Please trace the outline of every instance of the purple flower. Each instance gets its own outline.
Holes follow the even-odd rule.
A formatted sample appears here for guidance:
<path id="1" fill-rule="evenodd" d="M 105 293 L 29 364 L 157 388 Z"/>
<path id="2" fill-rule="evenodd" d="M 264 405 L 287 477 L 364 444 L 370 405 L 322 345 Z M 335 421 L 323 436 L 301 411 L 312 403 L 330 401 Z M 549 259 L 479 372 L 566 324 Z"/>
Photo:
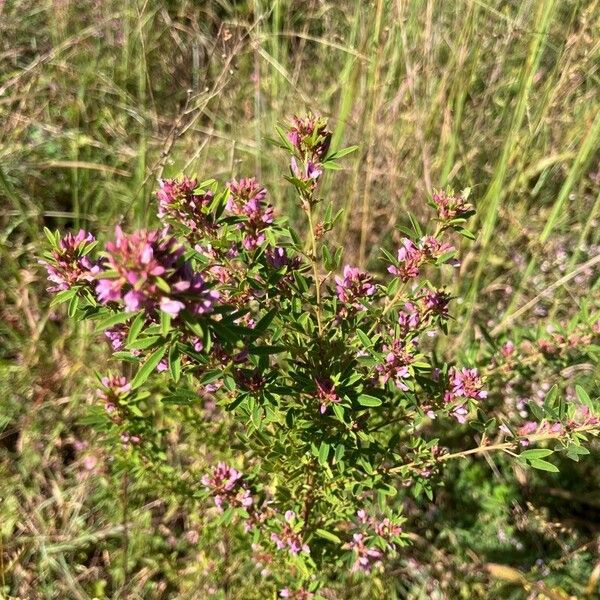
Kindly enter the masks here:
<path id="1" fill-rule="evenodd" d="M 198 184 L 197 180 L 185 176 L 182 180 L 171 179 L 163 180 L 159 180 L 160 189 L 157 193 L 157 197 L 159 201 L 159 208 L 158 217 L 162 217 L 169 213 L 172 207 L 177 204 L 190 199 L 194 197 L 194 191 Z"/>
<path id="2" fill-rule="evenodd" d="M 320 410 L 321 414 L 325 413 L 329 405 L 333 403 L 339 403 L 341 400 L 336 393 L 334 384 L 329 378 L 317 378 L 315 382 L 317 390 L 316 396 L 320 403 Z"/>
<path id="3" fill-rule="evenodd" d="M 103 399 L 114 398 L 123 398 L 128 395 L 131 390 L 131 385 L 125 376 L 118 376 L 112 375 L 103 377 L 102 376 L 101 383 L 104 388 L 98 391 L 98 397 Z"/>
<path id="4" fill-rule="evenodd" d="M 424 318 L 438 317 L 442 322 L 449 318 L 448 305 L 452 297 L 444 290 L 438 289 L 423 289 L 420 298 L 420 302 L 423 310 L 422 313 Z"/>
<path id="5" fill-rule="evenodd" d="M 397 256 L 398 265 L 389 265 L 388 272 L 399 277 L 405 282 L 412 278 L 418 277 L 420 273 L 420 266 L 424 260 L 424 255 L 410 239 L 404 238 L 402 241 L 402 246 L 398 249 Z"/>
<path id="6" fill-rule="evenodd" d="M 152 314 L 158 311 L 162 311 L 176 318 L 182 310 L 186 309 L 195 314 L 203 314 L 211 311 L 215 301 L 219 299 L 219 293 L 208 286 L 201 274 L 193 271 L 190 263 L 181 261 L 183 249 L 174 238 L 168 235 L 166 229 L 162 232 L 142 230 L 129 235 L 124 234 L 117 226 L 114 242 L 107 243 L 107 268 L 115 273 L 112 277 L 99 280 L 96 290 L 100 301 L 104 303 L 122 301 L 126 311 L 133 312 L 143 309 Z"/>
<path id="7" fill-rule="evenodd" d="M 448 373 L 448 378 L 450 387 L 445 393 L 445 402 L 450 402 L 457 398 L 480 399 L 486 399 L 488 394 L 483 388 L 483 382 L 476 368 L 469 369 L 467 368 L 458 369 L 452 366 Z"/>
<path id="8" fill-rule="evenodd" d="M 294 526 L 295 514 L 291 511 L 287 511 L 286 514 L 291 520 L 284 522 L 279 532 L 277 533 L 273 532 L 271 535 L 271 539 L 279 550 L 287 549 L 291 554 L 296 555 L 301 552 L 310 553 L 310 549 L 308 545 L 303 543 L 301 535 Z"/>
<path id="9" fill-rule="evenodd" d="M 102 377 L 101 381 L 102 387 L 96 391 L 98 399 L 104 402 L 105 410 L 114 418 L 118 420 L 118 408 L 123 401 L 127 399 L 131 391 L 131 385 L 127 378 L 123 376 L 113 375 Z"/>
<path id="10" fill-rule="evenodd" d="M 167 297 L 162 297 L 160 301 L 160 310 L 168 314 L 172 317 L 177 317 L 180 311 L 185 308 L 185 304 L 177 300 L 172 299 Z"/>
<path id="11" fill-rule="evenodd" d="M 421 321 L 420 315 L 415 305 L 411 302 L 407 302 L 404 307 L 404 311 L 399 311 L 398 316 L 398 322 L 404 337 L 410 332 L 417 330 Z"/>
<path id="12" fill-rule="evenodd" d="M 438 212 L 438 216 L 441 221 L 449 221 L 458 218 L 466 218 L 473 213 L 473 206 L 467 202 L 464 196 L 437 190 L 433 193 L 432 198 Z"/>
<path id="13" fill-rule="evenodd" d="M 265 252 L 266 260 L 271 267 L 277 270 L 287 267 L 288 271 L 297 269 L 301 263 L 300 258 L 296 256 L 291 259 L 287 254 L 285 248 L 279 247 L 272 248 L 268 248 Z"/>
<path id="14" fill-rule="evenodd" d="M 292 156 L 290 160 L 290 169 L 293 176 L 300 180 L 313 186 L 314 186 L 324 170 L 318 165 L 309 160 L 306 164 L 301 163 L 299 164 L 295 157 Z"/>
<path id="15" fill-rule="evenodd" d="M 140 437 L 136 435 L 132 435 L 131 433 L 126 431 L 127 432 L 122 433 L 120 437 L 121 437 L 121 441 L 124 446 L 128 446 L 132 444 L 136 445 L 140 443 L 141 442 L 141 438 Z"/>
<path id="16" fill-rule="evenodd" d="M 525 436 L 536 432 L 538 428 L 538 424 L 535 422 L 531 421 L 527 422 L 518 429 L 518 434 L 521 436 Z"/>
<path id="17" fill-rule="evenodd" d="M 391 379 L 393 380 L 397 388 L 406 391 L 410 388 L 402 381 L 410 377 L 409 366 L 413 362 L 414 343 L 411 341 L 407 343 L 399 339 L 395 339 L 382 347 L 385 354 L 384 362 L 376 366 L 377 371 L 382 378 L 384 383 Z"/>
<path id="18" fill-rule="evenodd" d="M 367 546 L 364 533 L 354 533 L 351 541 L 344 545 L 344 548 L 352 550 L 356 556 L 351 571 L 353 572 L 362 571 L 369 574 L 374 567 L 380 565 L 384 553 L 379 549 Z"/>
<path id="19" fill-rule="evenodd" d="M 436 238 L 432 236 L 425 236 L 419 241 L 419 246 L 422 251 L 425 258 L 427 260 L 435 262 L 440 258 L 445 255 L 455 251 L 455 247 L 445 242 L 441 242 Z M 444 262 L 449 262 L 455 267 L 460 266 L 460 262 L 454 257 L 450 257 Z"/>
<path id="20" fill-rule="evenodd" d="M 103 333 L 109 341 L 114 351 L 118 351 L 123 348 L 128 334 L 128 330 L 127 327 L 121 324 L 118 324 L 109 329 L 108 329 Z"/>
<path id="21" fill-rule="evenodd" d="M 215 504 L 218 508 L 222 508 L 224 503 L 232 507 L 238 507 L 249 508 L 253 503 L 253 499 L 249 490 L 243 480 L 242 474 L 222 461 L 215 466 L 210 474 L 205 474 L 200 480 L 213 497 Z"/>
<path id="22" fill-rule="evenodd" d="M 237 224 L 243 235 L 242 244 L 245 250 L 252 250 L 263 244 L 266 238 L 264 230 L 273 223 L 274 215 L 273 206 L 265 202 L 266 194 L 265 188 L 261 187 L 254 178 L 243 178 L 238 181 L 234 180 L 228 183 L 229 195 L 227 200 L 226 209 L 231 213 L 243 219 Z"/>
<path id="23" fill-rule="evenodd" d="M 508 358 L 512 355 L 514 354 L 516 348 L 513 342 L 509 340 L 501 347 L 501 353 L 504 358 Z"/>
<path id="24" fill-rule="evenodd" d="M 467 422 L 468 410 L 464 405 L 458 405 L 452 409 L 451 414 L 456 420 L 459 424 L 464 424 Z"/>
<path id="25" fill-rule="evenodd" d="M 213 191 L 207 190 L 199 194 L 193 193 L 198 185 L 197 180 L 186 177 L 180 180 L 172 179 L 159 181 L 160 188 L 157 194 L 159 204 L 158 217 L 162 219 L 166 217 L 185 226 L 192 233 L 197 232 L 201 234 L 212 233 L 216 230 L 216 223 L 207 210 L 213 199 Z"/>
<path id="26" fill-rule="evenodd" d="M 337 294 L 340 301 L 359 309 L 364 309 L 359 300 L 366 297 L 374 295 L 377 290 L 370 275 L 346 264 L 343 271 L 343 277 L 335 276 Z"/>
<path id="27" fill-rule="evenodd" d="M 327 129 L 327 121 L 322 118 L 310 115 L 304 118 L 293 117 L 290 127 L 287 134 L 288 139 L 298 154 L 304 161 L 309 162 L 318 163 L 326 156 L 330 146 L 332 136 L 331 132 Z"/>
<path id="28" fill-rule="evenodd" d="M 48 275 L 48 280 L 55 285 L 48 288 L 49 292 L 58 292 L 67 290 L 76 285 L 85 285 L 89 286 L 99 272 L 101 267 L 100 262 L 94 262 L 87 255 L 94 248 L 96 240 L 92 234 L 82 229 L 74 236 L 71 232 L 61 239 L 56 249 L 51 250 L 51 259 L 39 262 L 46 268 Z"/>

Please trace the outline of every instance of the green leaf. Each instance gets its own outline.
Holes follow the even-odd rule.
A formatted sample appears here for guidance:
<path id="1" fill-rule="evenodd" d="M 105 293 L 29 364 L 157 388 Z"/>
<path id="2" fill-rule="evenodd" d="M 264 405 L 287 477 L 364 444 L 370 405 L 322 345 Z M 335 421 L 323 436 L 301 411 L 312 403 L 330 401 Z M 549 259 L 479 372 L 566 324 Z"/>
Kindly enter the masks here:
<path id="1" fill-rule="evenodd" d="M 153 354 L 152 353 L 139 369 L 131 383 L 132 390 L 139 387 L 147 380 L 150 375 L 156 368 L 166 352 L 166 347 L 158 348 Z"/>
<path id="2" fill-rule="evenodd" d="M 554 451 L 550 449 L 532 449 L 521 452 L 520 457 L 527 459 L 527 460 L 543 458 L 551 455 Z"/>
<path id="3" fill-rule="evenodd" d="M 43 230 L 52 248 L 57 248 L 58 245 L 57 242 L 55 234 L 52 232 L 46 227 L 44 227 Z"/>
<path id="4" fill-rule="evenodd" d="M 315 530 L 316 535 L 334 543 L 340 544 L 342 541 L 338 536 L 331 532 L 320 528 L 319 528 Z"/>
<path id="5" fill-rule="evenodd" d="M 323 259 L 325 267 L 327 270 L 331 270 L 334 268 L 333 263 L 333 258 L 330 251 L 326 245 L 322 245 L 322 251 Z"/>
<path id="6" fill-rule="evenodd" d="M 136 317 L 131 325 L 127 338 L 127 344 L 130 345 L 135 341 L 142 329 L 144 324 L 145 318 L 145 312 L 140 312 Z"/>
<path id="7" fill-rule="evenodd" d="M 361 406 L 370 407 L 376 407 L 382 405 L 382 399 L 366 394 L 362 394 L 358 396 L 358 402 Z"/>
<path id="8" fill-rule="evenodd" d="M 164 396 L 161 400 L 164 404 L 181 405 L 189 405 L 193 403 L 198 402 L 199 398 L 197 393 L 191 391 L 185 390 L 180 390 L 175 393 Z"/>
<path id="9" fill-rule="evenodd" d="M 261 428 L 261 414 L 260 405 L 256 403 L 253 407 L 251 413 L 251 419 L 252 423 L 257 430 Z"/>
<path id="10" fill-rule="evenodd" d="M 414 216 L 409 212 L 407 213 L 408 217 L 415 232 L 419 238 L 423 237 L 423 233 L 420 225 Z"/>
<path id="11" fill-rule="evenodd" d="M 319 447 L 318 456 L 318 462 L 322 465 L 323 465 L 327 464 L 328 454 L 329 456 L 330 445 L 323 441 L 322 441 Z"/>
<path id="12" fill-rule="evenodd" d="M 122 351 L 117 351 L 112 354 L 112 358 L 120 360 L 124 360 L 130 362 L 138 362 L 138 358 L 130 352 Z"/>
<path id="13" fill-rule="evenodd" d="M 119 324 L 123 323 L 127 321 L 132 317 L 132 313 L 120 312 L 118 313 L 110 314 L 100 319 L 97 323 L 96 329 L 96 333 L 100 332 L 113 326 Z"/>
<path id="14" fill-rule="evenodd" d="M 574 454 L 581 455 L 589 455 L 590 451 L 586 448 L 582 446 L 579 446 L 575 444 L 571 444 L 573 445 L 569 446 L 568 451 Z"/>
<path id="15" fill-rule="evenodd" d="M 289 349 L 285 346 L 269 346 L 263 345 L 261 346 L 255 346 L 248 349 L 249 354 L 261 356 L 266 356 L 279 353 L 284 352 Z"/>
<path id="16" fill-rule="evenodd" d="M 79 298 L 77 295 L 73 295 L 69 303 L 68 310 L 68 315 L 71 319 L 72 318 L 76 315 L 79 302 Z"/>
<path id="17" fill-rule="evenodd" d="M 579 456 L 589 455 L 591 453 L 584 447 L 573 444 L 567 449 L 566 456 L 570 459 L 576 462 L 579 462 Z"/>
<path id="18" fill-rule="evenodd" d="M 135 416 L 139 417 L 143 417 L 143 414 L 139 407 L 131 403 L 128 407 L 130 412 Z"/>
<path id="19" fill-rule="evenodd" d="M 170 287 L 166 281 L 162 278 L 156 275 L 155 280 L 156 284 L 159 289 L 167 294 L 169 294 L 171 290 L 170 291 Z"/>
<path id="20" fill-rule="evenodd" d="M 583 404 L 587 406 L 591 409 L 594 409 L 593 403 L 590 397 L 585 389 L 581 385 L 576 385 L 575 388 L 576 395 L 579 401 Z"/>
<path id="21" fill-rule="evenodd" d="M 223 374 L 223 369 L 215 369 L 206 372 L 202 376 L 199 381 L 201 384 L 205 385 L 214 381 L 221 378 Z"/>
<path id="22" fill-rule="evenodd" d="M 355 152 L 358 148 L 357 144 L 353 146 L 350 146 L 339 150 L 329 154 L 325 160 L 327 161 L 341 158 L 349 154 Z"/>
<path id="23" fill-rule="evenodd" d="M 456 252 L 457 251 L 454 250 L 447 252 L 438 257 L 435 264 L 439 266 L 440 265 L 444 264 L 448 261 L 456 256 Z"/>
<path id="24" fill-rule="evenodd" d="M 458 227 L 453 228 L 461 235 L 466 238 L 470 240 L 475 240 L 476 238 L 475 234 L 466 228 Z"/>
<path id="25" fill-rule="evenodd" d="M 169 369 L 174 382 L 176 383 L 179 382 L 181 374 L 181 356 L 178 349 L 177 345 L 173 345 L 169 352 Z"/>
<path id="26" fill-rule="evenodd" d="M 552 410 L 556 404 L 556 400 L 558 396 L 558 387 L 555 383 L 551 388 L 546 395 L 544 401 L 544 408 L 547 410 Z"/>
<path id="27" fill-rule="evenodd" d="M 165 336 L 167 335 L 171 327 L 171 315 L 162 311 L 160 313 L 160 330 L 162 335 Z"/>
<path id="28" fill-rule="evenodd" d="M 344 407 L 343 407 L 336 403 L 335 402 L 332 406 L 333 411 L 337 418 L 342 422 L 344 422 Z"/>
<path id="29" fill-rule="evenodd" d="M 77 291 L 75 288 L 70 288 L 72 289 L 62 291 L 57 293 L 50 303 L 50 307 L 53 307 L 57 305 L 72 299 L 72 297 L 76 295 Z"/>
<path id="30" fill-rule="evenodd" d="M 528 407 L 531 411 L 538 421 L 540 421 L 544 419 L 546 415 L 544 409 L 537 404 L 534 400 L 530 400 L 528 403 Z"/>
<path id="31" fill-rule="evenodd" d="M 536 469 L 551 472 L 559 472 L 559 470 L 556 466 L 551 463 L 544 460 L 538 459 L 533 459 L 529 461 L 531 466 Z"/>
<path id="32" fill-rule="evenodd" d="M 145 337 L 128 344 L 128 348 L 133 349 L 146 349 L 154 345 L 157 341 L 161 339 L 160 336 L 148 336 L 150 337 Z"/>
<path id="33" fill-rule="evenodd" d="M 362 330 L 357 328 L 356 331 L 357 336 L 360 340 L 364 347 L 368 348 L 372 346 L 374 344 L 373 343 L 369 337 Z"/>

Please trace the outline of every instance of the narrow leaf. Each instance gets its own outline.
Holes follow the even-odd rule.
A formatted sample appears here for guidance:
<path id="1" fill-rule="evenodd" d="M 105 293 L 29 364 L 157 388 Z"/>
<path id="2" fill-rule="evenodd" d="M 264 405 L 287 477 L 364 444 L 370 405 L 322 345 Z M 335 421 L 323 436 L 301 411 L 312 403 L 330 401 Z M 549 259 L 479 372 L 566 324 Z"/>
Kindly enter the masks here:
<path id="1" fill-rule="evenodd" d="M 131 383 L 132 390 L 139 387 L 147 380 L 150 375 L 156 368 L 162 359 L 166 351 L 165 346 L 157 350 L 152 354 L 148 358 L 139 369 Z"/>

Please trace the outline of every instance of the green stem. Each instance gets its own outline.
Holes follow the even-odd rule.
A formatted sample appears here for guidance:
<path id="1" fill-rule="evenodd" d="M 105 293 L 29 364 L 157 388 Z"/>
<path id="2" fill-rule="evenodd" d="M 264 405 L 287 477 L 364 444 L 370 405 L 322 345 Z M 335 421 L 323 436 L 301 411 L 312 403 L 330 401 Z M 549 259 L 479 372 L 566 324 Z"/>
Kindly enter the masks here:
<path id="1" fill-rule="evenodd" d="M 562 438 L 565 434 L 555 433 L 541 433 L 531 435 L 523 436 L 514 441 L 480 446 L 466 450 L 440 456 L 437 460 L 439 462 L 444 462 L 451 459 L 462 458 L 475 454 L 485 453 L 493 451 L 500 451 L 513 450 L 517 448 L 521 440 L 526 440 L 530 443 Z M 388 470 L 389 473 L 396 473 L 416 465 L 416 462 L 412 462 L 394 467 Z M 598 425 L 587 425 L 575 429 L 568 433 L 579 433 L 598 429 Z"/>
<path id="2" fill-rule="evenodd" d="M 321 300 L 320 283 L 318 275 L 317 262 L 317 246 L 312 214 L 313 204 L 310 200 L 305 201 L 305 208 L 307 215 L 309 227 L 309 231 L 311 250 L 311 260 L 315 285 L 316 297 L 316 313 L 319 335 L 321 338 L 323 334 L 323 329 L 321 315 Z"/>

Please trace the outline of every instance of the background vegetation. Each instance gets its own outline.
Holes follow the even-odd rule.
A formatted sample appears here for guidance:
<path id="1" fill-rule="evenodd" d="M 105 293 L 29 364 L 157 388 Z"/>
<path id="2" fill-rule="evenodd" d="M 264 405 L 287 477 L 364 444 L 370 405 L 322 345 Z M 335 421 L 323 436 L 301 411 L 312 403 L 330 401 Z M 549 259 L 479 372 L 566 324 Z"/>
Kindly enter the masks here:
<path id="1" fill-rule="evenodd" d="M 253 173 L 271 190 L 279 212 L 295 217 L 297 208 L 273 185 L 285 166 L 267 140 L 277 122 L 306 109 L 331 117 L 335 146 L 357 144 L 361 148 L 344 172 L 328 175 L 324 190 L 346 209 L 337 242 L 345 248 L 345 261 L 377 270 L 376 245 L 395 247 L 408 210 L 424 214 L 427 195 L 437 186 L 471 187 L 481 231 L 463 263 L 454 292 L 465 297 L 454 325 L 464 344 L 498 334 L 545 328 L 574 318 L 600 303 L 598 288 L 600 195 L 599 4 L 596 0 L 442 1 L 430 0 L 312 0 L 217 2 L 150 0 L 8 0 L 0 3 L 0 487 L 1 585 L 7 598 L 146 598 L 263 597 L 251 574 L 241 573 L 224 540 L 200 543 L 203 516 L 190 514 L 178 499 L 155 493 L 151 481 L 132 481 L 82 423 L 91 402 L 92 365 L 102 367 L 105 352 L 90 328 L 71 324 L 63 312 L 49 309 L 44 277 L 35 260 L 43 243 L 42 226 L 91 230 L 102 238 L 120 221 L 142 226 L 154 222 L 153 192 L 158 178 L 185 173 L 222 179 Z M 491 460 L 457 464 L 454 482 L 437 498 L 411 556 L 398 566 L 398 598 L 534 598 L 597 597 L 600 574 L 598 551 L 598 451 L 559 475 L 499 470 Z M 586 379 L 598 397 L 598 367 L 584 361 L 565 365 L 560 375 L 567 389 L 574 374 Z M 348 589 L 349 598 L 385 594 L 375 577 L 368 590 Z"/>

